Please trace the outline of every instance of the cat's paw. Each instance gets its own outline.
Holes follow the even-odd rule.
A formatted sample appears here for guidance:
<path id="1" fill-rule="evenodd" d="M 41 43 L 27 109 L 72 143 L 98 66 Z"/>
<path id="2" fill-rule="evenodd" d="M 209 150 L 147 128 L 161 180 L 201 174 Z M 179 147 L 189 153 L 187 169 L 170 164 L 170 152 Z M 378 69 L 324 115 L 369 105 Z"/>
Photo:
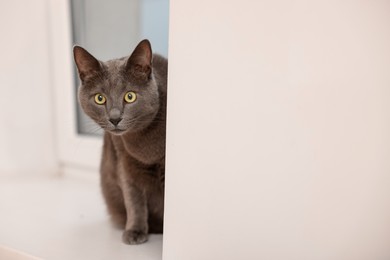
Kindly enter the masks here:
<path id="1" fill-rule="evenodd" d="M 133 230 L 126 230 L 125 232 L 124 230 L 122 237 L 122 241 L 126 244 L 134 245 L 136 244 L 140 244 L 146 242 L 148 239 L 148 235 L 145 233 L 141 231 Z"/>

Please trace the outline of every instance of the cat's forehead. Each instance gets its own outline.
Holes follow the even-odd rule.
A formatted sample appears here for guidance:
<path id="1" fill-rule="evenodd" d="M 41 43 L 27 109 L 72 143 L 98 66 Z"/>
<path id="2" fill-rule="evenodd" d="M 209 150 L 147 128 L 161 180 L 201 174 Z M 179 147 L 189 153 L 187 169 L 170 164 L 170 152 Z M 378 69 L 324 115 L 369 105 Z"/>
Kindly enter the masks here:
<path id="1" fill-rule="evenodd" d="M 102 64 L 104 64 L 105 76 L 107 83 L 112 86 L 113 85 L 120 85 L 128 81 L 128 79 L 124 77 L 126 62 L 127 62 L 127 58 L 125 56 L 124 58 L 112 60 L 107 61 Z"/>
<path id="2" fill-rule="evenodd" d="M 105 62 L 103 62 L 105 69 L 108 73 L 113 74 L 120 73 L 126 65 L 127 57 L 122 57 L 124 58 L 110 60 Z"/>

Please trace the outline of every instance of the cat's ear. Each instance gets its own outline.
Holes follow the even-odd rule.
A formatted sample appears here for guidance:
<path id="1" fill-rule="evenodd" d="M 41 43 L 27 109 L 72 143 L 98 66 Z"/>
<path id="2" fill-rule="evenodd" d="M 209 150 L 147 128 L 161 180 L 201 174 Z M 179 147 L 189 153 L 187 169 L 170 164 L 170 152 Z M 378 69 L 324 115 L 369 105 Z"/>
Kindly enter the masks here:
<path id="1" fill-rule="evenodd" d="M 101 71 L 101 67 L 100 62 L 87 51 L 83 48 L 79 46 L 74 46 L 73 49 L 74 59 L 77 66 L 78 71 L 81 81 L 83 82 L 87 79 L 95 75 Z"/>
<path id="2" fill-rule="evenodd" d="M 129 58 L 126 64 L 126 68 L 128 72 L 130 72 L 133 76 L 145 79 L 149 79 L 152 69 L 152 51 L 150 42 L 146 39 L 140 42 L 134 50 L 130 57 Z"/>

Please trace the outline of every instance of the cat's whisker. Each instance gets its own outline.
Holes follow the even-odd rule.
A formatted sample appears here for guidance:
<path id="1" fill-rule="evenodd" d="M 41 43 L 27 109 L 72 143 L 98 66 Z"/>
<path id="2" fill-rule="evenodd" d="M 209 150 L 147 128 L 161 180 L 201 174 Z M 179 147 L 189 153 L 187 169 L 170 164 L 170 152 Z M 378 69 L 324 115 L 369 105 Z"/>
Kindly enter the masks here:
<path id="1" fill-rule="evenodd" d="M 88 129 L 84 131 L 88 134 L 94 134 L 92 135 L 98 134 L 102 131 L 104 131 L 100 128 L 95 128 L 97 129 Z"/>

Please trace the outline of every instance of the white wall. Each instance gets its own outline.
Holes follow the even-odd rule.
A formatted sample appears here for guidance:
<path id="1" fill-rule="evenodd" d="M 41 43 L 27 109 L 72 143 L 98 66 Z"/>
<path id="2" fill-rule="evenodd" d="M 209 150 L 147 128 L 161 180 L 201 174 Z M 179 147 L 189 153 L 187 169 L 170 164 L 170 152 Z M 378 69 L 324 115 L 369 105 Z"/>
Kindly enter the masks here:
<path id="1" fill-rule="evenodd" d="M 0 30 L 1 34 L 0 53 L 0 123 L 0 174 L 12 172 L 47 172 L 55 170 L 56 157 L 53 139 L 53 122 L 54 112 L 52 106 L 52 91 L 49 58 L 47 0 L 33 1 L 26 0 L 22 1 L 0 1 Z"/>
<path id="2" fill-rule="evenodd" d="M 390 1 L 250 1 L 236 1 L 208 0 L 192 1 L 170 0 L 169 90 L 166 195 L 166 213 L 164 233 L 164 260 L 214 259 L 319 260 L 373 260 L 390 259 L 390 47 Z"/>

